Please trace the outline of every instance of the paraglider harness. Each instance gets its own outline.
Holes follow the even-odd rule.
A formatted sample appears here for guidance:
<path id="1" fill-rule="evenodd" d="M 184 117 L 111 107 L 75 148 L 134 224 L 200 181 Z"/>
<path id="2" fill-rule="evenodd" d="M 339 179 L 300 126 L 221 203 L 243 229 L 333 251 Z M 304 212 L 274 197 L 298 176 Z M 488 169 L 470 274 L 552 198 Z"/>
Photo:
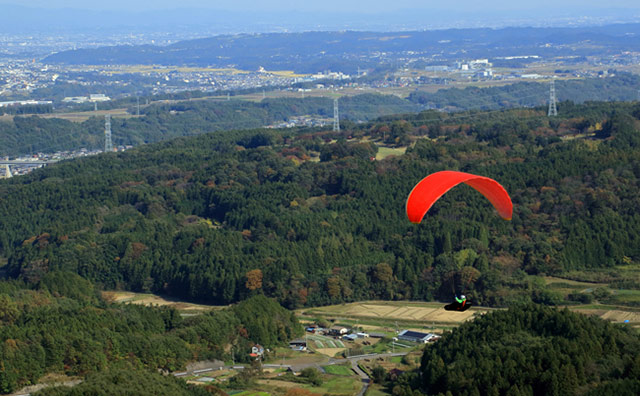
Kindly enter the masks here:
<path id="1" fill-rule="evenodd" d="M 467 301 L 467 299 L 463 294 L 459 299 L 457 295 L 458 294 L 454 295 L 455 301 L 450 304 L 446 305 L 444 308 L 449 311 L 464 311 L 468 309 L 471 305 L 471 302 Z"/>

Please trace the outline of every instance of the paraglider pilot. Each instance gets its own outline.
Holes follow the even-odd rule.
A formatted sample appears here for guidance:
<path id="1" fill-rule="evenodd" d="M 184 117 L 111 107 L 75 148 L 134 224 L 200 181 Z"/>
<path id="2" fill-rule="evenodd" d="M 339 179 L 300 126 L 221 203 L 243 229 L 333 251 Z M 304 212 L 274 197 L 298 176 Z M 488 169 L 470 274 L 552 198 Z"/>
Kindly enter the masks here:
<path id="1" fill-rule="evenodd" d="M 454 296 L 457 303 L 461 305 L 461 308 L 464 308 L 466 302 L 466 298 L 465 295 L 461 295 L 461 296 L 459 299 L 456 294 L 455 296 Z"/>

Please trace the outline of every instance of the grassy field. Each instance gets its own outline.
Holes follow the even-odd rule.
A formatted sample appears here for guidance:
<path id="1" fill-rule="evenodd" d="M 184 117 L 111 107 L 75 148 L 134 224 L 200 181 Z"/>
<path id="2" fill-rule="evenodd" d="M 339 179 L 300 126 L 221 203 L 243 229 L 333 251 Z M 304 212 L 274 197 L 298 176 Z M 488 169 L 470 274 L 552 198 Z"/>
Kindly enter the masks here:
<path id="1" fill-rule="evenodd" d="M 616 289 L 618 290 L 613 290 L 613 294 L 607 299 L 607 302 L 614 304 L 630 305 L 633 306 L 640 307 L 640 290 L 628 290 Z"/>
<path id="2" fill-rule="evenodd" d="M 234 392 L 233 391 L 228 393 L 228 395 L 233 396 L 269 396 L 271 395 L 267 392 L 261 391 L 248 390 L 244 391 Z"/>
<path id="3" fill-rule="evenodd" d="M 275 348 L 275 352 L 272 356 L 271 353 L 269 359 L 264 361 L 264 363 L 277 364 L 293 365 L 314 363 L 319 364 L 325 364 L 328 360 L 327 356 L 318 353 L 316 354 L 312 354 L 298 351 L 294 351 L 287 347 Z"/>
<path id="4" fill-rule="evenodd" d="M 358 392 L 362 386 L 359 378 L 337 376 L 335 377 L 327 377 L 321 386 L 308 388 L 310 391 L 324 395 L 328 394 L 333 395 L 352 395 Z"/>
<path id="5" fill-rule="evenodd" d="M 355 377 L 323 375 L 323 384 L 319 386 L 313 386 L 306 384 L 296 383 L 273 379 L 265 380 L 258 380 L 257 385 L 261 391 L 265 391 L 273 395 L 284 395 L 289 389 L 296 388 L 301 388 L 320 395 L 340 395 L 351 396 L 357 393 L 361 388 L 361 383 L 359 378 Z"/>
<path id="6" fill-rule="evenodd" d="M 329 366 L 324 366 L 322 367 L 325 371 L 328 374 L 345 376 L 349 376 L 354 375 L 354 373 L 350 367 L 342 365 L 327 365 Z"/>
<path id="7" fill-rule="evenodd" d="M 374 384 L 370 385 L 365 394 L 365 396 L 390 396 L 390 394 L 386 392 L 384 388 L 381 386 L 377 384 Z"/>
<path id="8" fill-rule="evenodd" d="M 382 160 L 390 156 L 400 156 L 405 154 L 407 147 L 394 148 L 384 147 L 380 146 L 376 155 L 376 160 Z"/>

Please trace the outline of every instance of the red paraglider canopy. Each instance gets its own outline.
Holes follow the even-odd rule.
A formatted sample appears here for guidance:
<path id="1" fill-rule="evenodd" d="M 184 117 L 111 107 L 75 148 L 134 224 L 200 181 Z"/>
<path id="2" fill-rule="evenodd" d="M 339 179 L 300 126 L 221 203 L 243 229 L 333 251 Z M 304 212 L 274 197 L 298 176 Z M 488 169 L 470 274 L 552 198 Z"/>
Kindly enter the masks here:
<path id="1" fill-rule="evenodd" d="M 484 195 L 498 211 L 501 217 L 507 220 L 511 220 L 513 208 L 511 200 L 507 192 L 499 183 L 492 179 L 467 173 L 454 171 L 440 171 L 432 174 L 421 180 L 413 189 L 409 195 L 406 205 L 407 216 L 412 223 L 420 223 L 423 217 L 435 202 L 443 195 L 452 188 L 461 183 L 464 183 L 472 187 Z"/>

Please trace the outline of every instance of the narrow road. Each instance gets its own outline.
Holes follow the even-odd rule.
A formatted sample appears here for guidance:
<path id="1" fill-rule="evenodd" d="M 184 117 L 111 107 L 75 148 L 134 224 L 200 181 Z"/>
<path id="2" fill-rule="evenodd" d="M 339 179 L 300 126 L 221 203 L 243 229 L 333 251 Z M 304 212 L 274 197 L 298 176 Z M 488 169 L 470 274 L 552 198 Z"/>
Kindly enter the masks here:
<path id="1" fill-rule="evenodd" d="M 294 371 L 298 372 L 309 367 L 314 367 L 320 370 L 322 366 L 337 364 L 342 364 L 349 361 L 354 372 L 361 378 L 362 386 L 361 390 L 355 396 L 363 396 L 366 392 L 371 382 L 370 376 L 358 366 L 358 362 L 362 360 L 369 359 L 374 360 L 380 358 L 399 356 L 404 356 L 408 352 L 393 353 L 372 354 L 352 356 L 347 358 L 330 358 L 325 362 L 314 362 L 291 365 L 283 364 L 263 364 L 262 367 L 269 368 L 276 368 L 285 367 L 290 368 Z M 177 372 L 172 374 L 177 377 L 223 369 L 241 369 L 245 368 L 241 366 L 217 365 L 187 372 Z"/>
<path id="2" fill-rule="evenodd" d="M 399 356 L 403 356 L 407 354 L 406 352 L 402 353 L 392 353 L 376 354 L 356 356 L 348 358 L 351 362 L 352 368 L 360 377 L 363 385 L 361 391 L 355 396 L 363 396 L 366 392 L 371 382 L 371 380 L 367 373 L 362 370 L 358 365 L 358 362 L 365 359 L 375 359 L 387 357 Z"/>
<path id="3" fill-rule="evenodd" d="M 360 376 L 362 384 L 362 388 L 356 396 L 363 396 L 366 392 L 371 382 L 371 380 L 369 376 L 362 370 L 360 368 L 358 365 L 358 360 L 353 359 L 355 360 L 351 360 L 352 369 Z"/>

